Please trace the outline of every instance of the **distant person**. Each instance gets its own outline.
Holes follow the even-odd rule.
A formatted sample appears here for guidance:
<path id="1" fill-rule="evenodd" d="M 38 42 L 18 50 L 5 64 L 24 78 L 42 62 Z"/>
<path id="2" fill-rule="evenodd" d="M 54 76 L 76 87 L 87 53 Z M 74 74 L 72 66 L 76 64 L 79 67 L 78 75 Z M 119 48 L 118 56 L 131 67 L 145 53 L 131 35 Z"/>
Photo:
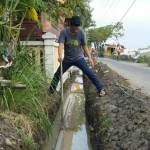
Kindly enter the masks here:
<path id="1" fill-rule="evenodd" d="M 84 51 L 88 58 L 89 63 L 94 67 L 94 63 L 93 61 L 86 45 L 85 35 L 83 31 L 80 28 L 81 22 L 79 17 L 77 16 L 73 16 L 70 20 L 70 27 L 65 28 L 61 31 L 58 42 L 59 42 L 58 54 L 59 56 L 58 61 L 61 62 L 62 60 L 63 73 L 67 71 L 71 66 L 75 66 L 81 69 L 86 76 L 90 79 L 95 86 L 97 90 L 99 96 L 103 96 L 105 95 L 105 91 L 102 84 L 98 78 L 95 74 L 88 66 L 84 58 L 84 54 L 83 51 Z M 60 69 L 61 71 L 60 65 L 59 67 L 54 75 L 53 80 L 52 78 L 51 84 L 48 91 L 50 95 L 54 93 L 60 79 Z M 62 59 L 62 52 L 64 48 L 64 59 Z"/>
<path id="2" fill-rule="evenodd" d="M 97 52 L 95 48 L 91 48 L 91 53 L 92 57 L 95 57 L 96 56 L 96 52 Z"/>
<path id="3" fill-rule="evenodd" d="M 121 50 L 120 44 L 117 44 L 117 49 L 116 47 L 117 55 L 117 60 L 119 60 L 121 51 L 120 48 Z"/>

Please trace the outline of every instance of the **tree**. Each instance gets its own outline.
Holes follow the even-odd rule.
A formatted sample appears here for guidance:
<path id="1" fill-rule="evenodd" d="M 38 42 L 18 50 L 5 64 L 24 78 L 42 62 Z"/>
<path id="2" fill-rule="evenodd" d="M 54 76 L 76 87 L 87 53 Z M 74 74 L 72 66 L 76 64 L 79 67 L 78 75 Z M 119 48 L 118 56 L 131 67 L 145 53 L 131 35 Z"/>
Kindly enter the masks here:
<path id="1" fill-rule="evenodd" d="M 117 23 L 113 25 L 109 25 L 97 28 L 95 28 L 88 30 L 88 42 L 89 44 L 93 42 L 95 44 L 96 48 L 97 48 L 102 45 L 102 44 L 106 42 L 107 39 L 112 38 L 118 39 L 119 37 L 123 36 L 123 24 L 121 22 L 117 22 Z"/>
<path id="2" fill-rule="evenodd" d="M 65 17 L 71 17 L 73 15 L 77 15 L 81 17 L 82 23 L 83 28 L 87 28 L 94 25 L 94 21 L 92 19 L 92 9 L 90 7 L 89 2 L 91 1 L 87 0 L 65 0 L 64 3 L 61 3 L 55 0 L 44 0 L 47 4 L 48 6 L 47 13 L 50 14 L 51 20 L 54 20 L 52 21 L 57 22 L 57 20 L 61 15 Z"/>
<path id="3" fill-rule="evenodd" d="M 20 25 L 25 16 L 28 9 L 29 8 L 34 8 L 38 11 L 39 10 L 43 10 L 45 6 L 45 4 L 43 0 L 33 0 L 35 1 L 29 0 L 1 0 L 0 3 L 0 15 L 1 13 L 0 20 L 0 41 L 4 41 L 3 42 L 4 45 L 8 43 L 12 40 L 13 40 L 13 42 L 17 41 L 18 35 L 19 37 L 18 33 L 20 30 L 19 23 Z M 14 26 L 14 22 L 18 22 L 18 25 Z"/>

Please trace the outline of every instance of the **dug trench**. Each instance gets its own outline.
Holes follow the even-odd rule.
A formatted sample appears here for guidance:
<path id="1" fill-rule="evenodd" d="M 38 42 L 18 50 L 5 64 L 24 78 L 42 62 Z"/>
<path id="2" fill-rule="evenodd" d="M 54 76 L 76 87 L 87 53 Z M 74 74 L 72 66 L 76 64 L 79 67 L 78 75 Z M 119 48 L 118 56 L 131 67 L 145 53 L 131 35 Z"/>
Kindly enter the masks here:
<path id="1" fill-rule="evenodd" d="M 125 79 L 109 68 L 105 65 L 101 64 L 97 64 L 95 71 L 98 76 L 102 81 L 104 85 L 106 92 L 106 96 L 102 97 L 98 97 L 95 91 L 94 87 L 88 79 L 84 76 L 84 87 L 86 102 L 85 111 L 86 109 L 86 115 L 89 132 L 91 144 L 93 150 L 150 150 L 150 98 L 141 93 L 140 89 L 134 90 L 132 89 L 126 79 Z"/>
<path id="2" fill-rule="evenodd" d="M 94 87 L 89 80 L 85 77 L 83 77 L 84 92 L 85 96 L 85 109 L 87 125 L 87 131 L 90 143 L 90 149 L 95 150 L 150 150 L 150 109 L 149 111 L 150 103 L 150 98 L 141 93 L 140 90 L 133 90 L 130 86 L 126 79 L 120 76 L 105 65 L 101 64 L 97 64 L 95 68 L 95 72 L 102 81 L 106 90 L 107 94 L 105 97 L 98 97 Z M 16 117 L 17 114 L 12 113 L 7 115 L 0 115 L 1 124 L 0 129 L 1 140 L 0 144 L 0 148 L 3 148 L 5 150 L 32 150 L 34 149 L 29 149 L 23 144 L 15 126 L 11 123 Z M 55 118 L 60 106 L 60 93 L 51 98 L 47 97 L 46 107 L 49 111 L 48 115 L 51 122 L 54 122 Z M 55 137 L 52 139 L 47 141 L 45 136 L 44 136 L 38 131 L 34 138 L 39 147 L 35 150 L 43 149 L 41 145 L 50 144 L 49 147 L 45 149 L 49 150 L 53 149 L 57 142 L 57 138 L 61 127 L 57 122 L 58 128 L 56 129 L 58 133 L 54 133 Z M 70 94 L 68 89 L 70 89 L 70 85 L 74 82 L 76 73 L 71 75 L 73 76 L 65 83 L 64 87 L 65 97 L 66 97 Z M 80 140 L 76 145 L 80 145 L 79 143 L 84 143 Z M 81 146 L 75 149 L 79 150 Z M 84 147 L 80 150 L 86 150 Z M 76 99 L 74 103 L 77 103 Z M 80 136 L 76 138 L 79 139 Z M 51 141 L 53 143 L 48 143 Z M 68 142 L 65 143 L 68 144 Z"/>
<path id="3" fill-rule="evenodd" d="M 60 150 L 90 150 L 90 143 L 88 137 L 86 128 L 85 113 L 85 98 L 84 94 L 83 87 L 82 73 L 79 73 L 79 70 L 75 70 L 71 73 L 71 77 L 66 80 L 64 84 L 64 100 L 63 104 L 64 112 L 64 118 L 65 122 L 64 127 L 62 130 L 61 113 L 61 109 L 62 107 L 60 98 L 60 94 L 61 93 L 57 92 L 50 97 L 47 94 L 45 97 L 45 111 L 48 110 L 48 117 L 51 123 L 51 129 L 50 127 L 51 132 L 49 136 L 47 136 L 37 128 L 33 126 L 33 122 L 30 118 L 25 115 L 12 112 L 0 112 L 0 149 L 3 150 Z M 31 138 L 23 138 L 21 133 L 18 131 L 25 131 L 26 135 L 31 135 Z"/>

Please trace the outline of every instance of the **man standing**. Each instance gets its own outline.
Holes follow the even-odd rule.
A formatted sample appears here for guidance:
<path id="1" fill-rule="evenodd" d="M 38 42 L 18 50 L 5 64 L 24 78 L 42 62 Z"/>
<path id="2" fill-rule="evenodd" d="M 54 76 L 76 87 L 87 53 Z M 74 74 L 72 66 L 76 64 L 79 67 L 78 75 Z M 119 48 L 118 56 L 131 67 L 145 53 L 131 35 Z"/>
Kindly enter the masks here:
<path id="1" fill-rule="evenodd" d="M 91 57 L 87 47 L 86 44 L 84 32 L 80 29 L 81 22 L 79 17 L 77 16 L 73 16 L 70 20 L 70 27 L 63 29 L 60 34 L 58 42 L 59 42 L 58 55 L 59 56 L 58 60 L 59 62 L 63 61 L 62 62 L 63 73 L 67 71 L 71 66 L 75 66 L 81 69 L 86 76 L 90 79 L 95 86 L 97 90 L 99 96 L 104 96 L 105 94 L 105 92 L 102 85 L 100 81 L 95 74 L 88 66 L 84 58 L 84 53 L 87 55 L 89 63 L 94 67 L 94 63 Z M 51 84 L 48 91 L 50 93 L 48 94 L 53 94 L 56 89 L 57 86 L 60 79 L 60 65 L 59 67 L 54 75 L 53 80 L 52 78 Z M 64 58 L 62 61 L 62 52 L 64 48 Z"/>

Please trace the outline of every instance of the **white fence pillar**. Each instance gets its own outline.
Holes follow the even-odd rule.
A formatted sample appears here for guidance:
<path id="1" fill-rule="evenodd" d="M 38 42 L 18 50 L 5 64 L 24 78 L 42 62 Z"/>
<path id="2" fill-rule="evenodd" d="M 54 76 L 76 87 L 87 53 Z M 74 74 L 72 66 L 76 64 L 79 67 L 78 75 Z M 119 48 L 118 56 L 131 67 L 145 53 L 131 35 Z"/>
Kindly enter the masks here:
<path id="1" fill-rule="evenodd" d="M 55 68 L 55 63 L 57 58 L 55 58 L 56 44 L 55 39 L 56 41 L 56 35 L 53 34 L 49 32 L 45 33 L 42 37 L 44 40 L 44 53 L 45 67 L 46 75 L 52 77 L 53 77 L 54 73 L 56 69 Z"/>

